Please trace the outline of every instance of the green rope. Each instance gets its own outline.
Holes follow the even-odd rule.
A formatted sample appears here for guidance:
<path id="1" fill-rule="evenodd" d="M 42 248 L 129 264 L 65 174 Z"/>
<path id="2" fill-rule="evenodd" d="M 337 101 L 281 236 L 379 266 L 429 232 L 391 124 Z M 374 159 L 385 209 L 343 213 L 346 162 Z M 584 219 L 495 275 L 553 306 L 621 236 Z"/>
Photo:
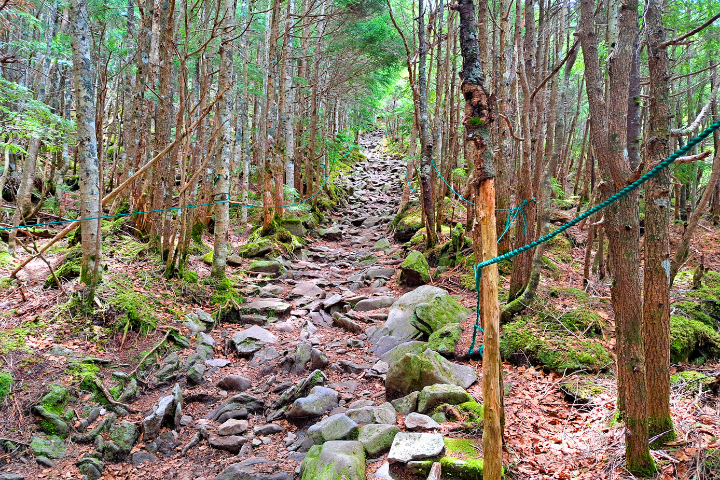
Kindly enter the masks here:
<path id="1" fill-rule="evenodd" d="M 430 157 L 433 167 L 438 175 L 442 180 L 454 194 L 467 203 L 474 206 L 475 204 L 472 202 L 466 199 L 456 191 L 453 188 L 445 179 L 439 171 L 436 166 L 433 159 L 432 154 Z"/>
<path id="2" fill-rule="evenodd" d="M 82 218 L 74 220 L 66 220 L 30 225 L 13 226 L 0 228 L 0 231 L 2 231 L 33 227 L 38 227 L 63 224 L 83 221 L 107 219 L 151 213 L 180 210 L 199 207 L 216 205 L 230 203 L 235 206 L 263 209 L 266 208 L 270 209 L 285 208 L 303 204 L 319 194 L 329 179 L 330 174 L 326 174 L 323 182 L 316 193 L 302 201 L 287 205 L 266 207 L 265 206 L 247 205 L 231 202 L 229 198 L 216 202 L 201 204 L 196 204 L 179 207 L 175 207 L 145 211 L 132 212 L 120 214 L 106 215 L 94 217 Z M 335 162 L 341 160 L 352 152 L 353 146 L 343 155 L 337 159 L 331 162 L 330 173 Z M 213 197 L 229 195 L 229 193 L 213 193 Z"/>
<path id="3" fill-rule="evenodd" d="M 586 212 L 550 233 L 530 243 L 506 253 L 479 263 L 474 266 L 475 280 L 475 288 L 478 293 L 477 302 L 478 316 L 475 327 L 479 327 L 479 307 L 480 297 L 479 293 L 482 268 L 512 258 L 553 238 L 614 203 L 656 176 L 676 160 L 690 151 L 699 143 L 709 136 L 716 130 L 720 129 L 720 121 L 717 121 L 691 140 L 683 147 L 651 169 L 637 180 Z M 469 355 L 473 352 L 475 344 L 476 328 L 473 334 L 473 339 Z"/>
<path id="4" fill-rule="evenodd" d="M 411 191 L 416 192 L 416 189 L 413 188 L 411 184 L 411 182 L 409 176 L 407 172 L 407 168 L 406 167 L 405 171 L 408 184 L 409 187 Z"/>
<path id="5" fill-rule="evenodd" d="M 507 211 L 511 212 L 506 219 L 505 228 L 503 232 L 500 236 L 497 241 L 498 244 L 508 231 L 517 218 L 520 212 L 522 212 L 523 220 L 523 229 L 522 234 L 525 235 L 527 226 L 527 218 L 524 210 L 524 206 L 530 203 L 536 201 L 534 197 L 529 200 L 523 200 L 520 204 L 515 207 L 511 209 L 495 209 L 495 211 Z"/>

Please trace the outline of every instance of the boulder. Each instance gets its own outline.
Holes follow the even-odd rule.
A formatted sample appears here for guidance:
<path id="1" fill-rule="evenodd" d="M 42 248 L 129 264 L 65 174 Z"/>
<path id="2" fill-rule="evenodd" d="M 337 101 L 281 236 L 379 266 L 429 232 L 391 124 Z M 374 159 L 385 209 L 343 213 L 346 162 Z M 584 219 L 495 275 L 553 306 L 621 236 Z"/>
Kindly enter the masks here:
<path id="1" fill-rule="evenodd" d="M 128 421 L 122 421 L 111 426 L 108 432 L 108 437 L 118 448 L 122 458 L 123 458 L 129 454 L 136 442 L 139 436 L 139 433 L 136 425 Z"/>
<path id="2" fill-rule="evenodd" d="M 269 299 L 261 299 L 255 300 L 247 304 L 241 305 L 241 313 L 249 315 L 273 315 L 277 317 L 285 315 L 292 309 L 292 305 L 277 298 L 271 298 Z"/>
<path id="3" fill-rule="evenodd" d="M 359 427 L 357 423 L 344 414 L 337 414 L 328 417 L 313 425 L 307 430 L 307 436 L 317 445 L 321 444 L 327 441 L 353 439 L 358 436 Z"/>
<path id="4" fill-rule="evenodd" d="M 273 344 L 277 342 L 277 337 L 268 331 L 258 326 L 253 326 L 249 328 L 236 333 L 231 337 L 231 341 L 237 352 L 240 356 L 247 356 L 259 350 L 264 346 L 268 344 Z"/>
<path id="5" fill-rule="evenodd" d="M 280 227 L 285 229 L 293 235 L 301 237 L 307 235 L 307 230 L 300 219 L 286 218 L 280 221 Z"/>
<path id="6" fill-rule="evenodd" d="M 392 425 L 396 423 L 397 419 L 397 413 L 394 408 L 390 403 L 386 402 L 379 406 L 367 406 L 351 409 L 346 412 L 346 415 L 360 425 L 371 424 L 388 424 Z"/>
<path id="7" fill-rule="evenodd" d="M 442 434 L 426 433 L 414 433 L 400 432 L 395 437 L 389 452 L 388 457 L 389 463 L 407 463 L 411 461 L 421 460 L 439 456 L 445 449 L 444 440 Z"/>
<path id="8" fill-rule="evenodd" d="M 437 384 L 435 385 L 427 386 L 423 388 L 418 397 L 418 412 L 424 413 L 429 411 L 440 405 L 445 404 L 456 405 L 474 400 L 471 395 L 462 387 L 456 385 L 446 384 Z"/>
<path id="9" fill-rule="evenodd" d="M 147 442 L 154 440 L 159 435 L 162 425 L 168 422 L 174 422 L 175 410 L 174 406 L 175 402 L 175 399 L 173 395 L 168 395 L 160 399 L 157 405 L 153 408 L 153 412 L 142 420 L 143 440 Z"/>
<path id="10" fill-rule="evenodd" d="M 461 337 L 463 330 L 461 325 L 457 323 L 452 323 L 441 327 L 430 335 L 428 341 L 428 347 L 436 351 L 442 355 L 448 357 L 454 355 L 455 348 Z"/>
<path id="11" fill-rule="evenodd" d="M 362 426 L 359 430 L 358 441 L 362 443 L 368 456 L 375 459 L 389 449 L 393 442 L 395 435 L 401 431 L 397 426 L 385 424 L 369 424 Z"/>
<path id="12" fill-rule="evenodd" d="M 303 461 L 300 470 L 301 480 L 365 480 L 365 473 L 366 467 L 364 446 L 358 441 L 331 441 L 312 447 Z"/>
<path id="13" fill-rule="evenodd" d="M 43 456 L 52 459 L 58 459 L 63 457 L 66 449 L 64 442 L 59 436 L 51 435 L 46 438 L 37 436 L 30 437 L 30 446 L 35 457 Z"/>
<path id="14" fill-rule="evenodd" d="M 210 434 L 208 440 L 211 447 L 237 454 L 240 450 L 242 446 L 250 440 L 249 437 L 232 435 L 226 436 L 221 436 L 214 434 Z"/>
<path id="15" fill-rule="evenodd" d="M 248 243 L 239 247 L 237 254 L 241 257 L 246 258 L 263 257 L 271 253 L 274 247 L 273 243 L 270 239 L 263 238 L 255 242 Z"/>
<path id="16" fill-rule="evenodd" d="M 429 267 L 427 260 L 421 252 L 415 250 L 410 252 L 410 253 L 404 262 L 400 265 L 400 273 L 398 279 L 398 283 L 410 286 L 417 286 L 426 284 L 430 282 Z"/>
<path id="17" fill-rule="evenodd" d="M 300 282 L 291 290 L 290 294 L 293 296 L 304 297 L 318 297 L 323 294 L 323 290 L 314 283 L 310 282 Z"/>
<path id="18" fill-rule="evenodd" d="M 239 375 L 227 375 L 218 382 L 217 387 L 227 391 L 235 391 L 242 392 L 248 389 L 252 386 L 251 380 Z"/>
<path id="19" fill-rule="evenodd" d="M 394 399 L 421 390 L 426 386 L 438 384 L 448 384 L 457 385 L 463 388 L 467 388 L 477 380 L 477 375 L 472 367 L 455 364 L 447 360 L 436 352 L 427 348 L 422 354 L 407 353 L 402 358 L 391 364 L 386 377 L 386 395 L 388 399 Z"/>
<path id="20" fill-rule="evenodd" d="M 245 432 L 249 429 L 249 424 L 247 420 L 229 419 L 219 426 L 217 430 L 217 433 L 222 436 L 237 435 Z"/>
<path id="21" fill-rule="evenodd" d="M 407 415 L 417 410 L 419 392 L 415 391 L 403 397 L 393 400 L 391 403 L 396 410 L 403 415 Z"/>
<path id="22" fill-rule="evenodd" d="M 405 419 L 405 427 L 409 430 L 428 430 L 437 429 L 441 428 L 439 424 L 433 419 L 426 415 L 415 412 L 408 415 Z"/>
<path id="23" fill-rule="evenodd" d="M 389 312 L 387 321 L 370 336 L 369 341 L 374 345 L 373 352 L 381 356 L 386 352 L 398 345 L 424 336 L 428 336 L 446 324 L 457 323 L 464 321 L 468 313 L 466 309 L 450 296 L 447 291 L 436 287 L 425 285 L 405 294 L 392 305 Z"/>
<path id="24" fill-rule="evenodd" d="M 387 249 L 391 247 L 389 240 L 386 238 L 382 238 L 374 245 L 373 250 L 378 251 L 386 250 Z"/>
<path id="25" fill-rule="evenodd" d="M 342 240 L 343 232 L 341 228 L 336 225 L 331 226 L 325 229 L 320 229 L 318 232 L 321 237 L 326 240 L 333 241 L 338 241 Z"/>
<path id="26" fill-rule="evenodd" d="M 248 272 L 253 273 L 267 273 L 274 274 L 276 277 L 285 273 L 285 269 L 280 262 L 273 260 L 253 260 L 248 267 Z"/>
<path id="27" fill-rule="evenodd" d="M 315 386 L 310 391 L 309 396 L 296 399 L 291 407 L 287 412 L 286 416 L 289 418 L 308 417 L 314 417 L 319 416 L 332 409 L 338 405 L 338 395 L 337 391 L 321 386 Z"/>
<path id="28" fill-rule="evenodd" d="M 354 310 L 359 312 L 363 312 L 375 310 L 390 307 L 394 304 L 397 299 L 391 296 L 381 296 L 372 298 L 361 300 L 355 305 Z"/>

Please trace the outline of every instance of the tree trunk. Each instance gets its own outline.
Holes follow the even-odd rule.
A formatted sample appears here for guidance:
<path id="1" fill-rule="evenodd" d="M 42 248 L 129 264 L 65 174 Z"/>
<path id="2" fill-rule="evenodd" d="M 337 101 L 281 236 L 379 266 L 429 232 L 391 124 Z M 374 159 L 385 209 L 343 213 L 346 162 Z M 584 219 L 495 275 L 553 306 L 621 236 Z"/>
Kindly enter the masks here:
<path id="1" fill-rule="evenodd" d="M 227 94 L 220 101 L 218 107 L 218 114 L 220 133 L 221 137 L 216 155 L 215 184 L 213 201 L 218 202 L 229 199 L 230 183 L 230 166 L 233 156 L 233 139 L 232 124 L 230 120 L 232 109 L 232 95 Z M 220 92 L 232 85 L 233 77 L 233 65 L 232 44 L 234 37 L 236 0 L 224 0 L 222 8 L 225 14 L 220 51 L 220 67 L 218 79 L 218 86 Z M 214 205 L 214 214 L 215 218 L 213 259 L 211 270 L 211 276 L 217 280 L 225 280 L 225 271 L 228 248 L 229 210 L 229 203 L 225 202 Z"/>
<path id="2" fill-rule="evenodd" d="M 79 170 L 80 202 L 80 218 L 98 217 L 100 213 L 100 185 L 95 122 L 95 97 L 91 58 L 90 57 L 90 35 L 88 21 L 88 12 L 86 0 L 70 0 L 74 84 L 76 104 L 76 118 L 78 145 L 77 149 Z M 91 287 L 91 294 L 99 280 L 100 252 L 101 238 L 99 234 L 99 219 L 82 221 L 82 257 L 80 281 Z M 92 303 L 92 293 L 87 300 Z"/>
<path id="3" fill-rule="evenodd" d="M 437 242 L 437 236 L 435 230 L 435 221 L 433 195 L 430 178 L 432 174 L 431 156 L 433 151 L 433 142 L 430 132 L 427 108 L 428 97 L 426 63 L 428 46 L 425 37 L 425 15 L 424 0 L 419 0 L 418 33 L 419 58 L 418 77 L 418 83 L 419 95 L 417 107 L 420 135 L 421 147 L 420 178 L 421 196 L 425 220 L 426 240 L 426 249 L 431 250 Z"/>
<path id="4" fill-rule="evenodd" d="M 492 148 L 489 142 L 493 116 L 493 102 L 485 88 L 481 65 L 473 0 L 459 0 L 458 4 L 452 6 L 460 12 L 460 45 L 463 61 L 460 75 L 462 82 L 461 88 L 465 103 L 465 147 L 466 157 L 474 166 L 474 183 L 477 208 L 473 232 L 476 261 L 486 260 L 497 256 L 494 177 L 495 173 Z M 487 480 L 500 480 L 502 473 L 502 384 L 499 349 L 498 269 L 496 264 L 492 264 L 482 271 L 481 288 L 484 332 L 483 385 L 483 396 L 485 408 L 483 441 L 484 461 L 483 478 Z M 487 22 L 488 18 L 482 18 L 481 22 Z"/>

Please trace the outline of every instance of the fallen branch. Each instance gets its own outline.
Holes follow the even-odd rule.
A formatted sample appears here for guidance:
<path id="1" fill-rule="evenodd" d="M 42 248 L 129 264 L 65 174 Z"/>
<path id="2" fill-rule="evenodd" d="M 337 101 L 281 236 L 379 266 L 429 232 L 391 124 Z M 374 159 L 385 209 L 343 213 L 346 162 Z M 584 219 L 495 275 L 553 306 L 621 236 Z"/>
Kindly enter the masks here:
<path id="1" fill-rule="evenodd" d="M 110 404 L 117 407 L 121 407 L 131 413 L 137 413 L 140 412 L 129 405 L 116 401 L 110 392 L 106 388 L 102 382 L 98 377 L 95 377 L 94 382 L 96 386 L 100 389 Z"/>
<path id="2" fill-rule="evenodd" d="M 168 328 L 165 335 L 162 340 L 151 349 L 142 359 L 138 364 L 127 376 L 131 376 L 135 374 L 140 367 L 150 355 L 156 351 L 168 338 L 172 330 Z"/>

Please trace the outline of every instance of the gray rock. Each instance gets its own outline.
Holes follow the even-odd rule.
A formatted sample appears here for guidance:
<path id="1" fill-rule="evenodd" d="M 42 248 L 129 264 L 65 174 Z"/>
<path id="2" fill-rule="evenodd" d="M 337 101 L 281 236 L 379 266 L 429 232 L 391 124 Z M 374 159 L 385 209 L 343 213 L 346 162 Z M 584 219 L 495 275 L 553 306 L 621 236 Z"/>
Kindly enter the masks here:
<path id="1" fill-rule="evenodd" d="M 89 480 L 95 480 L 101 478 L 104 467 L 103 462 L 98 459 L 91 456 L 84 456 L 75 463 L 78 469 L 82 474 L 86 475 Z"/>
<path id="2" fill-rule="evenodd" d="M 388 249 L 391 246 L 389 240 L 386 238 L 382 238 L 374 245 L 373 250 L 380 251 Z"/>
<path id="3" fill-rule="evenodd" d="M 270 361 L 280 357 L 280 354 L 275 347 L 271 346 L 267 346 L 256 352 L 251 360 L 248 365 L 249 367 L 254 368 L 258 367 Z"/>
<path id="4" fill-rule="evenodd" d="M 258 326 L 253 326 L 249 328 L 236 333 L 231 337 L 231 341 L 239 355 L 243 356 L 247 356 L 259 350 L 264 346 L 268 344 L 273 344 L 277 342 L 277 337 L 268 331 Z"/>
<path id="5" fill-rule="evenodd" d="M 445 404 L 456 405 L 473 400 L 472 396 L 463 388 L 457 385 L 443 384 L 439 384 L 424 387 L 420 393 L 418 399 L 418 412 L 424 413 L 431 410 L 440 405 Z"/>
<path id="6" fill-rule="evenodd" d="M 420 413 L 413 412 L 406 416 L 405 421 L 405 427 L 409 430 L 424 430 L 439 429 L 440 425 L 434 420 L 428 416 Z"/>
<path id="7" fill-rule="evenodd" d="M 334 225 L 330 227 L 325 229 L 320 229 L 318 232 L 320 236 L 324 239 L 331 241 L 338 241 L 342 240 L 343 234 L 342 230 L 338 225 Z"/>
<path id="8" fill-rule="evenodd" d="M 357 423 L 361 425 L 370 424 L 395 424 L 397 420 L 395 408 L 390 403 L 386 402 L 379 406 L 367 406 L 348 410 L 345 414 Z"/>
<path id="9" fill-rule="evenodd" d="M 368 365 L 360 365 L 355 363 L 348 360 L 343 359 L 338 362 L 338 364 L 342 370 L 352 374 L 359 374 L 366 370 L 370 369 L 372 367 Z"/>
<path id="10" fill-rule="evenodd" d="M 395 274 L 395 270 L 393 268 L 389 268 L 375 267 L 376 268 L 371 268 L 365 273 L 365 277 L 369 279 L 373 280 L 377 278 L 390 278 Z"/>
<path id="11" fill-rule="evenodd" d="M 205 364 L 210 367 L 211 367 L 223 368 L 233 363 L 228 360 L 224 359 L 211 359 L 205 361 Z"/>
<path id="12" fill-rule="evenodd" d="M 242 392 L 248 389 L 252 386 L 252 382 L 248 378 L 238 375 L 228 375 L 223 378 L 217 383 L 217 387 L 229 391 L 235 391 Z"/>
<path id="13" fill-rule="evenodd" d="M 300 282 L 291 290 L 290 294 L 294 296 L 307 297 L 317 297 L 323 294 L 323 290 L 314 283 L 310 282 Z"/>
<path id="14" fill-rule="evenodd" d="M 394 304 L 397 299 L 395 297 L 387 296 L 380 296 L 359 301 L 353 309 L 359 312 L 363 312 L 375 310 L 390 307 Z"/>
<path id="15" fill-rule="evenodd" d="M 282 316 L 288 313 L 292 309 L 292 305 L 279 299 L 259 299 L 243 305 L 242 304 L 241 309 L 244 313 L 252 315 L 267 315 L 269 314 L 277 316 Z"/>
<path id="16" fill-rule="evenodd" d="M 43 419 L 39 422 L 39 425 L 44 432 L 51 434 L 56 434 L 62 436 L 68 435 L 70 427 L 60 416 L 49 411 L 43 405 L 38 405 L 32 408 L 32 411 Z"/>
<path id="17" fill-rule="evenodd" d="M 255 426 L 253 430 L 254 434 L 260 436 L 266 436 L 284 432 L 286 430 L 282 426 L 272 423 L 267 424 Z"/>
<path id="18" fill-rule="evenodd" d="M 328 365 L 329 361 L 323 352 L 315 348 L 311 349 L 310 363 L 310 367 L 312 370 L 323 369 Z"/>
<path id="19" fill-rule="evenodd" d="M 411 341 L 420 334 L 429 335 L 448 323 L 459 323 L 465 320 L 468 310 L 458 303 L 444 290 L 436 287 L 425 285 L 405 294 L 392 305 L 389 312 L 387 321 L 379 328 L 373 334 L 369 339 L 371 343 L 375 344 L 374 353 L 381 355 L 400 343 Z M 380 342 L 383 337 L 392 337 L 393 341 Z M 379 348 L 382 343 L 383 348 Z"/>
<path id="20" fill-rule="evenodd" d="M 312 345 L 310 341 L 301 341 L 297 346 L 294 354 L 293 361 L 293 373 L 297 374 L 301 374 L 305 371 L 305 367 L 307 363 L 311 360 L 312 352 Z"/>
<path id="21" fill-rule="evenodd" d="M 359 430 L 359 427 L 357 423 L 344 414 L 337 414 L 328 417 L 313 425 L 307 431 L 307 436 L 317 445 L 321 444 L 327 441 L 352 439 L 356 437 Z"/>
<path id="22" fill-rule="evenodd" d="M 393 400 L 391 403 L 396 410 L 398 412 L 404 415 L 407 415 L 417 410 L 419 392 L 416 391 L 406 396 Z"/>
<path id="23" fill-rule="evenodd" d="M 135 424 L 127 421 L 121 421 L 123 422 L 113 424 L 108 431 L 108 437 L 119 449 L 125 456 L 131 451 L 139 436 L 138 430 Z"/>
<path id="24" fill-rule="evenodd" d="M 243 257 L 239 257 L 241 256 L 235 254 L 231 254 L 226 257 L 226 264 L 229 266 L 234 267 L 238 267 L 242 266 L 243 262 Z"/>
<path id="25" fill-rule="evenodd" d="M 254 457 L 229 466 L 212 480 L 292 480 L 292 475 L 286 472 L 266 473 L 257 473 L 256 471 L 259 466 L 272 467 L 276 467 L 276 464 L 261 457 Z"/>
<path id="26" fill-rule="evenodd" d="M 30 446 L 34 456 L 37 457 L 43 456 L 52 459 L 58 459 L 63 457 L 66 449 L 64 442 L 59 436 L 51 435 L 46 438 L 35 436 L 30 439 Z"/>
<path id="27" fill-rule="evenodd" d="M 206 345 L 210 347 L 214 347 L 216 342 L 215 341 L 212 336 L 209 335 L 203 332 L 201 332 L 197 334 L 196 338 L 198 342 L 199 345 Z"/>
<path id="28" fill-rule="evenodd" d="M 300 470 L 301 480 L 364 480 L 366 467 L 364 447 L 359 441 L 332 441 L 312 447 L 303 461 Z"/>
<path id="29" fill-rule="evenodd" d="M 211 315 L 201 309 L 197 308 L 195 311 L 195 313 L 200 321 L 207 324 L 212 325 L 216 322 L 215 321 Z"/>
<path id="30" fill-rule="evenodd" d="M 255 260 L 257 261 L 252 261 L 248 267 L 248 271 L 252 273 L 269 273 L 278 276 L 285 272 L 283 265 L 279 261 L 273 260 L 266 261 L 262 260 Z"/>
<path id="31" fill-rule="evenodd" d="M 247 420 L 229 419 L 219 426 L 217 430 L 217 433 L 222 436 L 237 435 L 245 432 L 249 429 L 249 424 Z"/>
<path id="32" fill-rule="evenodd" d="M 145 418 L 142 422 L 143 437 L 144 441 L 151 441 L 158 437 L 162 425 L 169 419 L 174 419 L 174 405 L 175 401 L 174 396 L 170 395 L 161 398 L 158 403 L 158 405 L 153 408 L 153 412 Z"/>
<path id="33" fill-rule="evenodd" d="M 130 462 L 135 468 L 146 462 L 153 464 L 157 462 L 158 458 L 154 455 L 150 453 L 142 451 L 138 451 L 130 455 Z"/>
<path id="34" fill-rule="evenodd" d="M 296 399 L 286 414 L 287 418 L 308 417 L 320 416 L 338 405 L 338 393 L 334 390 L 325 387 L 315 386 L 310 391 L 309 396 Z"/>
<path id="35" fill-rule="evenodd" d="M 198 333 L 207 331 L 207 325 L 202 322 L 198 319 L 197 315 L 191 313 L 186 315 L 183 324 L 191 333 Z"/>
<path id="36" fill-rule="evenodd" d="M 56 466 L 54 462 L 48 458 L 43 456 L 40 456 L 35 459 L 38 464 L 39 465 L 45 468 L 55 468 L 55 465 Z"/>
<path id="37" fill-rule="evenodd" d="M 342 303 L 343 299 L 342 295 L 338 294 L 333 294 L 322 301 L 322 304 L 325 309 L 328 309 L 337 304 Z"/>
<path id="38" fill-rule="evenodd" d="M 439 456 L 444 450 L 444 440 L 442 434 L 424 433 L 412 433 L 400 432 L 395 437 L 389 452 L 388 457 L 389 463 L 407 463 L 411 461 L 420 460 Z"/>
<path id="39" fill-rule="evenodd" d="M 0 480 L 25 480 L 25 478 L 22 474 L 14 473 L 3 473 L 1 474 L 0 475 Z"/>
<path id="40" fill-rule="evenodd" d="M 186 377 L 189 383 L 196 385 L 200 384 L 204 382 L 204 375 L 206 368 L 204 364 L 199 362 L 192 365 L 188 371 Z"/>
<path id="41" fill-rule="evenodd" d="M 228 436 L 221 436 L 214 434 L 210 434 L 208 440 L 211 447 L 222 450 L 228 451 L 232 453 L 238 453 L 241 447 L 250 440 L 249 437 L 232 435 Z"/>
<path id="42" fill-rule="evenodd" d="M 385 424 L 369 424 L 361 427 L 359 431 L 358 441 L 362 443 L 368 456 L 375 459 L 389 449 L 393 442 L 395 435 L 401 431 L 397 426 Z"/>
<path id="43" fill-rule="evenodd" d="M 421 354 L 408 353 L 398 360 L 390 364 L 386 379 L 386 395 L 388 399 L 393 399 L 422 389 L 427 386 L 443 383 L 456 385 L 467 388 L 477 380 L 477 375 L 472 367 L 455 364 L 450 362 L 433 350 L 427 349 Z"/>

